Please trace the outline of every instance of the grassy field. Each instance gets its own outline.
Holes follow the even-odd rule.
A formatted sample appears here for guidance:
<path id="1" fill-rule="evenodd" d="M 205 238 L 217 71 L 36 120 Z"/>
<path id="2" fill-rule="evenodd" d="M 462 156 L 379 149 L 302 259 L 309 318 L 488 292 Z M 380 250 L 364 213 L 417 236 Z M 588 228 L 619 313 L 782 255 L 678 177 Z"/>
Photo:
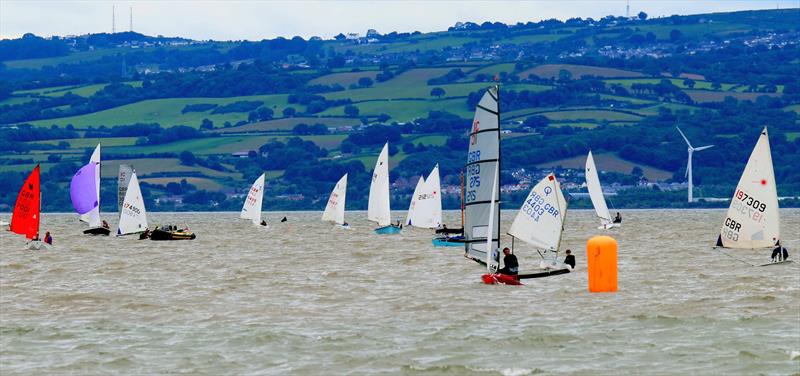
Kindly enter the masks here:
<path id="1" fill-rule="evenodd" d="M 140 180 L 147 183 L 167 186 L 166 185 L 171 182 L 180 183 L 184 178 L 189 183 L 196 186 L 197 188 L 212 191 L 218 191 L 223 190 L 225 186 L 214 180 L 206 178 L 188 177 L 158 177 L 156 178 L 144 178 Z"/>
<path id="2" fill-rule="evenodd" d="M 539 114 L 553 121 L 573 121 L 582 120 L 599 121 L 603 120 L 610 121 L 636 121 L 641 119 L 641 117 L 625 113 L 606 110 L 577 110 L 573 111 L 569 111 L 547 112 Z"/>
<path id="3" fill-rule="evenodd" d="M 138 137 L 117 137 L 115 138 L 85 138 L 63 139 L 48 140 L 44 141 L 28 142 L 32 144 L 46 144 L 55 145 L 63 141 L 68 142 L 71 149 L 81 149 L 94 148 L 99 142 L 102 148 L 111 147 L 130 146 L 134 146 Z"/>
<path id="4" fill-rule="evenodd" d="M 283 141 L 293 136 L 288 135 L 284 136 L 269 135 L 247 136 L 241 135 L 239 136 L 227 136 L 185 140 L 159 145 L 135 146 L 111 147 L 106 149 L 110 153 L 140 154 L 159 153 L 179 153 L 187 149 L 198 155 L 227 154 L 256 150 L 261 146 L 273 139 Z M 316 135 L 314 136 L 300 136 L 305 140 L 311 141 L 323 148 L 330 149 L 337 149 L 346 136 L 342 135 Z"/>
<path id="5" fill-rule="evenodd" d="M 593 155 L 599 171 L 612 171 L 621 173 L 630 174 L 632 170 L 635 166 L 639 166 L 643 171 L 646 178 L 652 181 L 660 181 L 670 178 L 673 174 L 670 172 L 652 167 L 633 163 L 620 158 L 612 153 L 601 153 Z M 550 168 L 559 167 L 583 170 L 585 167 L 586 156 L 581 155 L 576 157 L 538 164 L 537 168 Z M 602 183 L 602 175 L 600 179 Z"/>
<path id="6" fill-rule="evenodd" d="M 207 118 L 214 122 L 218 128 L 225 120 L 234 123 L 247 119 L 248 113 L 210 114 L 211 110 L 204 112 L 191 112 L 184 114 L 180 112 L 187 104 L 210 103 L 223 105 L 238 101 L 248 100 L 252 101 L 257 100 L 265 102 L 276 114 L 280 114 L 284 108 L 289 106 L 287 101 L 288 95 L 281 94 L 279 95 L 271 95 L 219 98 L 174 98 L 147 100 L 89 114 L 30 122 L 35 126 L 49 126 L 55 124 L 62 126 L 72 124 L 77 128 L 83 128 L 102 125 L 111 126 L 138 123 L 144 123 L 159 122 L 164 128 L 176 125 L 185 125 L 199 127 L 203 119 Z M 294 108 L 303 108 L 298 105 L 292 105 Z"/>
<path id="7" fill-rule="evenodd" d="M 787 132 L 786 135 L 787 141 L 792 142 L 793 142 L 799 138 L 800 138 L 800 132 Z"/>
<path id="8" fill-rule="evenodd" d="M 505 72 L 510 73 L 514 71 L 515 65 L 514 63 L 503 63 L 499 64 L 496 64 L 480 68 L 469 73 L 462 81 L 473 81 L 478 74 L 483 74 L 489 76 L 490 78 L 493 77 L 501 72 Z"/>
<path id="9" fill-rule="evenodd" d="M 738 100 L 744 100 L 755 101 L 760 96 L 769 96 L 771 97 L 780 96 L 780 94 L 772 93 L 757 93 L 723 92 L 700 90 L 684 90 L 694 102 L 700 103 L 721 102 L 728 96 L 732 97 Z"/>
<path id="10" fill-rule="evenodd" d="M 189 175 L 199 173 L 205 176 L 213 178 L 230 178 L 241 179 L 241 174 L 237 172 L 225 172 L 214 170 L 199 166 L 187 166 L 181 165 L 179 160 L 175 158 L 144 158 L 140 159 L 108 160 L 103 161 L 101 172 L 103 176 L 117 176 L 120 164 L 130 164 L 134 166 L 138 176 L 145 177 L 154 173 L 167 173 L 179 177 L 183 174 Z"/>
<path id="11" fill-rule="evenodd" d="M 361 115 L 376 116 L 382 114 L 388 114 L 392 121 L 403 122 L 407 122 L 417 118 L 426 117 L 430 111 L 447 111 L 468 119 L 473 116 L 473 111 L 467 109 L 465 100 L 462 98 L 455 99 L 427 100 L 397 100 L 365 102 L 359 103 L 354 105 L 359 109 Z M 326 110 L 319 114 L 325 116 L 344 116 L 344 105 Z"/>
<path id="12" fill-rule="evenodd" d="M 538 43 L 545 42 L 550 42 L 562 39 L 562 38 L 570 36 L 569 34 L 529 34 L 527 35 L 520 35 L 507 38 L 503 40 L 504 43 L 513 44 Z"/>
<path id="13" fill-rule="evenodd" d="M 686 110 L 689 111 L 696 111 L 700 108 L 692 106 L 682 104 L 672 103 L 661 103 L 659 104 L 639 109 L 633 111 L 638 113 L 644 116 L 658 115 L 659 109 L 664 108 L 674 111 Z"/>
<path id="14" fill-rule="evenodd" d="M 564 70 L 569 71 L 575 79 L 579 78 L 585 75 L 592 75 L 598 77 L 606 77 L 610 78 L 619 77 L 644 77 L 645 75 L 638 72 L 609 68 L 591 66 L 564 64 L 547 64 L 534 67 L 524 71 L 518 75 L 522 78 L 527 78 L 531 73 L 541 78 L 558 78 L 560 70 Z"/>
<path id="15" fill-rule="evenodd" d="M 607 79 L 603 81 L 608 85 L 620 85 L 628 89 L 630 89 L 633 84 L 658 84 L 664 79 L 668 79 L 673 84 L 683 89 L 690 89 L 684 83 L 684 79 L 674 78 L 639 78 L 637 79 Z M 696 81 L 694 87 L 695 89 L 712 90 L 712 83 L 707 81 Z M 737 85 L 722 82 L 720 91 L 729 91 Z"/>
<path id="16" fill-rule="evenodd" d="M 787 111 L 793 111 L 799 113 L 800 113 L 800 104 L 794 104 L 796 105 L 791 105 L 784 107 L 784 110 Z"/>
<path id="17" fill-rule="evenodd" d="M 426 135 L 428 136 L 423 136 L 415 138 L 411 141 L 415 145 L 420 145 L 420 144 L 428 146 L 441 146 L 445 145 L 447 140 L 447 136 L 441 135 Z"/>
<path id="18" fill-rule="evenodd" d="M 259 132 L 287 131 L 292 130 L 294 126 L 303 123 L 310 125 L 318 123 L 323 124 L 329 127 L 354 126 L 360 124 L 360 120 L 352 118 L 310 117 L 295 117 L 293 118 L 283 118 L 266 121 L 228 128 L 219 128 L 214 130 L 215 133 L 224 134 L 236 133 Z"/>
<path id="19" fill-rule="evenodd" d="M 334 73 L 322 76 L 309 81 L 309 85 L 328 85 L 339 84 L 346 88 L 352 84 L 356 84 L 360 78 L 367 77 L 374 81 L 379 71 L 360 71 L 356 72 Z"/>
<path id="20" fill-rule="evenodd" d="M 16 60 L 12 60 L 3 62 L 8 68 L 15 69 L 40 69 L 45 66 L 55 66 L 61 64 L 72 64 L 87 61 L 91 61 L 100 59 L 105 56 L 115 55 L 120 53 L 120 49 L 96 49 L 98 50 L 76 52 L 65 56 L 46 58 Z"/>

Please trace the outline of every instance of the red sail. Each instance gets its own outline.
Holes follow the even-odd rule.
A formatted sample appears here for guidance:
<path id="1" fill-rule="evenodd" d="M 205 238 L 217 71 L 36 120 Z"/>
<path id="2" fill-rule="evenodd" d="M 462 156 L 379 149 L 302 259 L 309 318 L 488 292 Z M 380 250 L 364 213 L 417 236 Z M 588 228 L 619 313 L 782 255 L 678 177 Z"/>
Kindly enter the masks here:
<path id="1" fill-rule="evenodd" d="M 40 216 L 40 167 L 37 165 L 26 180 L 19 193 L 16 201 L 10 226 L 10 230 L 15 233 L 25 235 L 29 240 L 38 237 Z"/>

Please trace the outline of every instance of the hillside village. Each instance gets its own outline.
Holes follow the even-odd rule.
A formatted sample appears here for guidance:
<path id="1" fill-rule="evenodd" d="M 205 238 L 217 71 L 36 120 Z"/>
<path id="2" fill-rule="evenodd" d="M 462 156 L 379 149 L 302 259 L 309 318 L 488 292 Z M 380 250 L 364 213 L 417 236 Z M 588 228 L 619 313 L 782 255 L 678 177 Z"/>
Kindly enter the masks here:
<path id="1" fill-rule="evenodd" d="M 365 207 L 367 181 L 380 145 L 390 140 L 394 205 L 405 206 L 418 176 L 440 163 L 447 208 L 458 208 L 467 132 L 476 100 L 489 85 L 500 85 L 503 152 L 502 190 L 512 208 L 527 192 L 532 181 L 555 169 L 578 207 L 587 206 L 581 165 L 588 149 L 594 150 L 612 204 L 625 207 L 723 206 L 717 199 L 727 197 L 761 126 L 770 126 L 781 197 L 800 197 L 800 176 L 783 163 L 800 157 L 800 63 L 798 9 L 664 17 L 651 20 L 645 15 L 517 23 L 459 23 L 440 33 L 347 31 L 328 39 L 293 37 L 253 42 L 197 41 L 129 32 L 46 38 L 27 35 L 20 39 L 0 41 L 0 143 L 12 152 L 0 158 L 0 211 L 8 209 L 20 174 L 39 162 L 53 187 L 64 186 L 98 142 L 104 150 L 103 178 L 112 186 L 119 163 L 133 163 L 142 179 L 142 188 L 156 210 L 236 210 L 252 178 L 267 170 L 267 206 L 276 209 L 317 209 L 341 173 L 350 172 L 356 192 L 348 200 L 356 209 Z M 685 203 L 685 147 L 674 126 L 718 146 L 697 160 L 695 188 L 701 201 Z M 45 201 L 48 210 L 68 209 L 68 198 Z M 112 203 L 114 190 L 109 188 L 105 202 Z"/>

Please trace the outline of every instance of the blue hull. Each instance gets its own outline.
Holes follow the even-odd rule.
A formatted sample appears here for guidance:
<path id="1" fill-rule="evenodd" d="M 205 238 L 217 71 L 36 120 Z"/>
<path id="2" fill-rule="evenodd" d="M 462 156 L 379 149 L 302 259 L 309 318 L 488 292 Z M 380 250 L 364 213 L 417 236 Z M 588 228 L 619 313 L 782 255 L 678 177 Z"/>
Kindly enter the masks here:
<path id="1" fill-rule="evenodd" d="M 455 237 L 451 238 L 433 238 L 432 241 L 433 246 L 438 247 L 463 247 L 465 243 L 463 237 Z"/>
<path id="2" fill-rule="evenodd" d="M 395 234 L 399 234 L 401 232 L 401 228 L 391 225 L 389 226 L 382 227 L 374 230 L 376 234 L 389 235 Z"/>

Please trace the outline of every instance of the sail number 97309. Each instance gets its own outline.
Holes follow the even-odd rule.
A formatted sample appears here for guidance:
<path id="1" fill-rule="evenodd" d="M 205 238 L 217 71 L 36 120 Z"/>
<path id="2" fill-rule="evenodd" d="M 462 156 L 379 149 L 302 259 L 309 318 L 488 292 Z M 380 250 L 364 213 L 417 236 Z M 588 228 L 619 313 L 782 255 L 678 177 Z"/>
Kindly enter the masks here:
<path id="1" fill-rule="evenodd" d="M 737 190 L 735 197 L 747 205 L 752 207 L 760 211 L 760 212 L 764 212 L 766 208 L 766 204 L 759 201 L 755 199 L 751 196 L 741 190 Z"/>

